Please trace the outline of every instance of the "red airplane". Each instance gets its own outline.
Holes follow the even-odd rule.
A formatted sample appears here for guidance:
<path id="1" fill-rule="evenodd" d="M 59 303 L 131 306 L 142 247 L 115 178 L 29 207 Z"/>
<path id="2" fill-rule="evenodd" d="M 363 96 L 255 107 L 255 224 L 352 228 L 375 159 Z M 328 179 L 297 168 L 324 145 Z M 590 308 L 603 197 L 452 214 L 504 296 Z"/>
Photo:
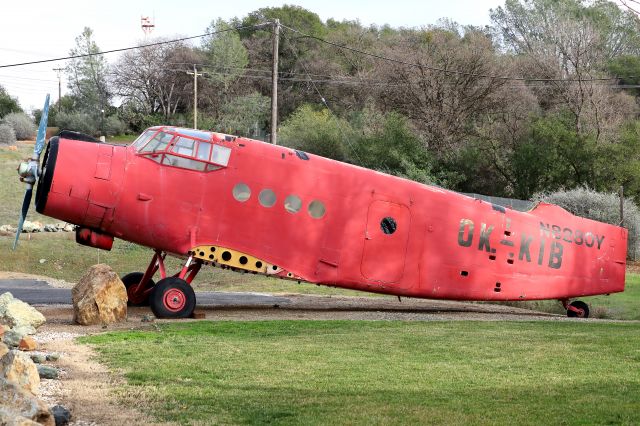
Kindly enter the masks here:
<path id="1" fill-rule="evenodd" d="M 529 212 L 516 211 L 449 191 L 264 142 L 212 132 L 158 125 L 145 131 L 129 146 L 105 144 L 83 134 L 65 131 L 49 140 L 40 170 L 37 162 L 45 140 L 37 142 L 33 160 L 20 166 L 23 179 L 38 183 L 35 205 L 38 212 L 77 225 L 76 242 L 109 251 L 115 237 L 153 248 L 155 253 L 145 272 L 134 272 L 123 277 L 131 305 L 149 305 L 157 317 L 181 318 L 190 316 L 195 308 L 195 294 L 190 285 L 202 265 L 216 265 L 235 270 L 265 274 L 280 278 L 400 296 L 439 299 L 493 301 L 559 299 L 571 317 L 588 317 L 588 305 L 572 298 L 624 291 L 627 241 L 627 229 L 574 216 L 558 206 L 541 203 Z M 167 253 L 184 259 L 184 266 L 173 276 L 165 270 L 164 260 Z M 156 284 L 152 279 L 159 270 L 160 279 Z"/>

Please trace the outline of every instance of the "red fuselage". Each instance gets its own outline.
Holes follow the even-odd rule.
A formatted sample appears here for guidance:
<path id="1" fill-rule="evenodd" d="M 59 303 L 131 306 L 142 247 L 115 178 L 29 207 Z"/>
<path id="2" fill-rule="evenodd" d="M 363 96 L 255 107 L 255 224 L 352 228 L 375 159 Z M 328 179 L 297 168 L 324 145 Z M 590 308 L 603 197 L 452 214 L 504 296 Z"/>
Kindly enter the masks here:
<path id="1" fill-rule="evenodd" d="M 194 247 L 204 245 L 223 246 L 265 260 L 308 282 L 404 296 L 465 300 L 506 300 L 557 299 L 624 291 L 627 231 L 622 228 L 578 217 L 554 205 L 541 204 L 529 212 L 518 212 L 449 191 L 259 141 L 185 129 L 162 127 L 149 129 L 146 138 L 128 147 L 59 138 L 49 144 L 37 197 L 37 207 L 39 212 L 109 235 L 185 257 Z M 158 133 L 163 131 L 164 141 L 152 151 L 149 140 L 160 140 Z"/>

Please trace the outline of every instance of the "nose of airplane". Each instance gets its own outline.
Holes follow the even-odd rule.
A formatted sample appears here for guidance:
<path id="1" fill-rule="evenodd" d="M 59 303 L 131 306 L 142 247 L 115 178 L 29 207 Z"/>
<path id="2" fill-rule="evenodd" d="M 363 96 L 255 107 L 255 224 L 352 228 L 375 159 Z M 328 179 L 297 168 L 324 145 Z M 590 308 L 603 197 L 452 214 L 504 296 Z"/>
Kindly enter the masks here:
<path id="1" fill-rule="evenodd" d="M 114 155 L 122 154 L 124 148 L 98 142 L 92 138 L 72 132 L 64 132 L 50 139 L 44 156 L 36 194 L 36 209 L 39 213 L 90 229 L 103 230 L 109 225 L 119 192 L 118 188 L 122 175 L 114 166 Z M 121 165 L 123 161 L 116 161 Z"/>

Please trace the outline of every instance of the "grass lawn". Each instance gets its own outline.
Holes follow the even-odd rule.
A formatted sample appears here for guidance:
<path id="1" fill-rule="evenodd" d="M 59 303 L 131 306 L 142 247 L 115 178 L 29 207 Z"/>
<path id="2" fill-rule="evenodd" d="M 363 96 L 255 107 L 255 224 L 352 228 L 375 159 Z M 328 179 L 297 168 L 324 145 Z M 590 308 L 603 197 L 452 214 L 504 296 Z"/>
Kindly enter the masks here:
<path id="1" fill-rule="evenodd" d="M 415 322 L 316 321 L 263 321 L 255 322 L 201 322 L 161 324 L 158 331 L 115 332 L 79 339 L 96 347 L 100 360 L 124 375 L 128 383 L 117 392 L 122 399 L 159 420 L 190 424 L 419 424 L 640 424 L 640 324 L 567 322 Z"/>

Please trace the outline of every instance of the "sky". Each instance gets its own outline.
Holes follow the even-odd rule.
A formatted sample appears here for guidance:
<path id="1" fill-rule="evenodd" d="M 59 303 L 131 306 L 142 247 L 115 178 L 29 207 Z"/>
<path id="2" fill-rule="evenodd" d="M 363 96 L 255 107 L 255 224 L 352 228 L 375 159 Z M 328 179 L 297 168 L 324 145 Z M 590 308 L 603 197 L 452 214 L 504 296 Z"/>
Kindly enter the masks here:
<path id="1" fill-rule="evenodd" d="M 0 20 L 0 65 L 40 60 L 67 56 L 85 26 L 93 29 L 96 42 L 102 51 L 133 46 L 144 40 L 140 19 L 143 15 L 153 19 L 156 27 L 150 37 L 192 36 L 204 33 L 208 25 L 217 18 L 227 19 L 246 16 L 250 12 L 263 7 L 274 7 L 290 4 L 301 6 L 319 15 L 321 19 L 358 20 L 363 24 L 390 25 L 394 27 L 418 27 L 436 23 L 440 18 L 447 18 L 464 25 L 484 26 L 490 23 L 489 10 L 504 4 L 504 0 L 315 0 L 268 1 L 264 0 L 180 0 L 105 0 L 101 1 L 81 0 L 44 1 L 40 0 L 13 0 L 3 2 Z M 28 111 L 42 107 L 46 93 L 51 93 L 52 103 L 58 99 L 58 77 L 53 68 L 64 67 L 64 62 L 42 64 L 0 69 L 0 83 L 13 97 L 17 97 L 22 108 Z M 106 55 L 109 62 L 117 61 L 118 53 Z M 66 93 L 66 79 L 62 72 L 62 95 Z"/>

